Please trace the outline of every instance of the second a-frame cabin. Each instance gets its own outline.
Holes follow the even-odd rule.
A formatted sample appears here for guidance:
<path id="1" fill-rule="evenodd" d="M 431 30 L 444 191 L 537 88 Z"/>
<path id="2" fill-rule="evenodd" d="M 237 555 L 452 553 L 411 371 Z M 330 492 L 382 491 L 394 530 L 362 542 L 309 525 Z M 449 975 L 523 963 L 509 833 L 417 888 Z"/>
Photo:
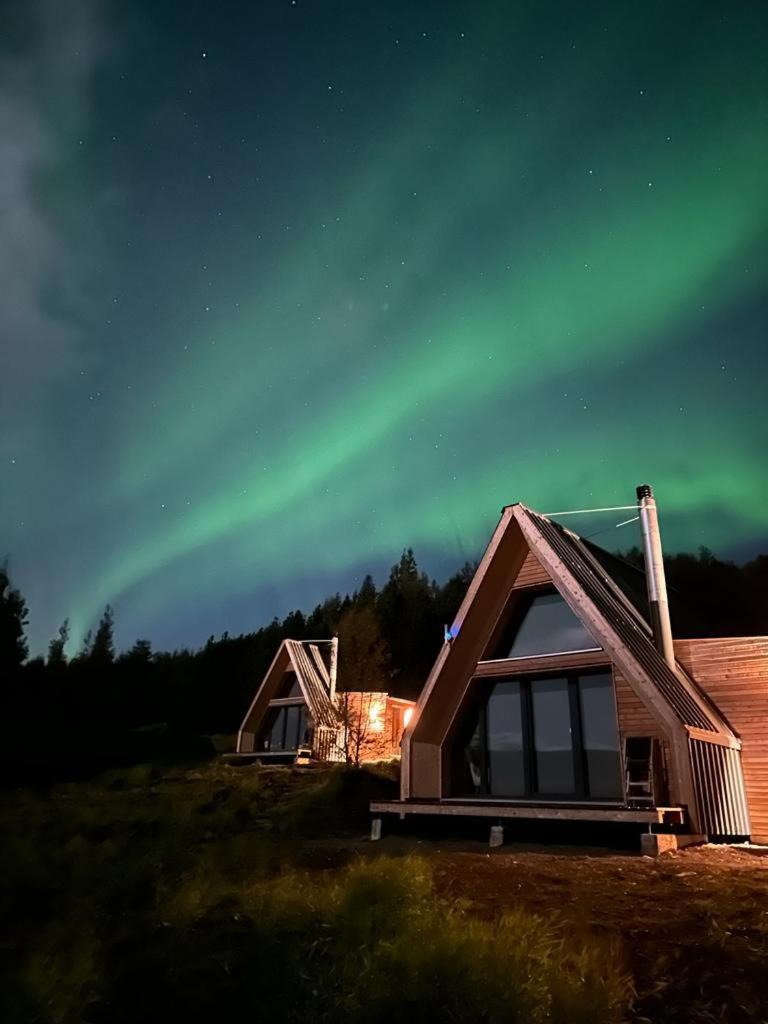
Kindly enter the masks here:
<path id="1" fill-rule="evenodd" d="M 768 838 L 768 638 L 672 640 L 655 506 L 650 487 L 638 488 L 639 512 L 644 532 L 647 590 L 643 574 L 520 503 L 506 507 L 423 690 L 403 739 L 400 801 L 372 804 L 372 813 L 475 815 L 500 823 L 512 819 L 566 819 L 585 822 L 637 822 L 652 831 L 714 837 Z M 374 834 L 380 834 L 381 821 L 374 819 Z"/>
<path id="2" fill-rule="evenodd" d="M 395 697 L 385 692 L 338 689 L 337 682 L 338 638 L 304 641 L 284 639 L 258 687 L 238 731 L 236 751 L 229 759 L 254 760 L 275 764 L 319 762 L 344 762 L 356 764 L 399 758 L 402 733 L 413 711 L 414 702 Z"/>

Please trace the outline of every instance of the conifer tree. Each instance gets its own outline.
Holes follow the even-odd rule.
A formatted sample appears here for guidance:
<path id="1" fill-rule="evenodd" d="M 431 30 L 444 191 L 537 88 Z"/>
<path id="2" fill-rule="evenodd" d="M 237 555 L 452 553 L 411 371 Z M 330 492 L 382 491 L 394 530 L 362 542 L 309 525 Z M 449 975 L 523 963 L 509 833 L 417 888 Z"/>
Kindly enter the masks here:
<path id="1" fill-rule="evenodd" d="M 65 619 L 59 628 L 57 636 L 50 641 L 48 651 L 47 664 L 49 668 L 56 670 L 65 667 L 67 663 L 65 652 L 65 648 L 69 638 L 69 620 Z"/>
<path id="2" fill-rule="evenodd" d="M 110 605 L 107 605 L 103 613 L 96 631 L 90 651 L 89 658 L 92 663 L 100 666 L 111 665 L 114 661 L 114 641 L 113 637 L 114 621 L 113 612 Z"/>
<path id="3" fill-rule="evenodd" d="M 13 587 L 6 563 L 0 567 L 0 676 L 9 679 L 17 674 L 28 653 L 25 630 L 28 621 L 26 603 L 19 590 Z"/>
<path id="4" fill-rule="evenodd" d="M 134 644 L 124 657 L 129 660 L 135 662 L 147 663 L 152 660 L 153 654 L 150 640 L 139 638 Z"/>

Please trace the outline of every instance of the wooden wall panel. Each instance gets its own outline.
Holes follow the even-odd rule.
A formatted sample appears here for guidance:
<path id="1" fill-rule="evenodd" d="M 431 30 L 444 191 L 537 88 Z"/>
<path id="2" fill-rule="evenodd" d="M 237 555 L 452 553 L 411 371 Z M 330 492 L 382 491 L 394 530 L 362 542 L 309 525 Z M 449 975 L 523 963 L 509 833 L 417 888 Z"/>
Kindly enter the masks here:
<path id="1" fill-rule="evenodd" d="M 668 790 L 665 797 L 678 799 L 677 784 L 672 767 L 670 745 L 665 727 L 635 692 L 619 669 L 614 665 L 613 672 L 619 730 L 622 746 L 626 736 L 646 736 L 655 738 L 660 742 L 665 779 L 660 782 L 659 791 Z"/>
<path id="2" fill-rule="evenodd" d="M 411 788 L 410 797 L 415 798 L 438 799 L 441 795 L 441 749 L 439 745 L 419 742 L 413 742 L 410 749 L 411 771 Z"/>
<path id="3" fill-rule="evenodd" d="M 714 703 L 742 741 L 742 761 L 752 826 L 753 839 L 768 841 L 768 637 L 684 640 L 675 641 L 676 656 Z"/>
<path id="4" fill-rule="evenodd" d="M 615 665 L 613 671 L 616 696 L 619 730 L 621 735 L 640 736 L 646 736 L 664 738 L 665 732 L 661 723 L 635 692 Z"/>
<path id="5" fill-rule="evenodd" d="M 513 584 L 513 589 L 550 583 L 552 579 L 533 553 L 529 551 L 521 567 Z"/>

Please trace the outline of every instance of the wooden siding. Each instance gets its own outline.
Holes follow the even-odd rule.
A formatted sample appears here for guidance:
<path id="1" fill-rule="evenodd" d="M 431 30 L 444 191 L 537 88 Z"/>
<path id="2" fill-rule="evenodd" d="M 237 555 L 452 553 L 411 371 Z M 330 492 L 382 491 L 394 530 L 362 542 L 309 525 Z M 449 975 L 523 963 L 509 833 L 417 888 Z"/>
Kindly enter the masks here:
<path id="1" fill-rule="evenodd" d="M 513 589 L 518 589 L 533 586 L 538 586 L 551 583 L 551 579 L 545 568 L 541 564 L 534 554 L 529 551 L 519 571 L 513 584 Z"/>
<path id="2" fill-rule="evenodd" d="M 614 679 L 619 727 L 619 731 L 622 736 L 647 736 L 665 739 L 665 732 L 658 718 L 646 705 L 637 694 L 618 668 L 614 666 Z"/>
<path id="3" fill-rule="evenodd" d="M 613 665 L 613 673 L 619 732 L 622 750 L 625 738 L 638 736 L 654 738 L 660 742 L 662 763 L 665 779 L 658 780 L 657 788 L 663 796 L 665 789 L 677 797 L 678 788 L 673 773 L 670 748 L 670 740 L 664 725 L 649 707 L 645 704 L 622 674 L 619 668 Z"/>
<path id="4" fill-rule="evenodd" d="M 768 637 L 683 640 L 674 641 L 676 656 L 713 701 L 742 741 L 742 762 L 750 813 L 753 839 L 768 841 Z"/>

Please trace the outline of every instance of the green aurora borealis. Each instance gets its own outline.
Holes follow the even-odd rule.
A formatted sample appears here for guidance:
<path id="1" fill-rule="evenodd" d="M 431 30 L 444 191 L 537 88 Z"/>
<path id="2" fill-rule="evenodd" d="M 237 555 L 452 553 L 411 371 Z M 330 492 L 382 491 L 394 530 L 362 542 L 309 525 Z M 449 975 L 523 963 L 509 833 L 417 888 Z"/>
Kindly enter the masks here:
<path id="1" fill-rule="evenodd" d="M 0 427 L 1 537 L 31 609 L 32 647 L 41 648 L 68 614 L 77 639 L 112 601 L 122 644 L 140 635 L 166 646 L 201 642 L 211 632 L 244 630 L 383 571 L 408 544 L 438 577 L 481 550 L 502 504 L 519 499 L 541 510 L 630 503 L 639 482 L 654 483 L 668 548 L 708 546 L 732 556 L 762 550 L 768 537 L 766 373 L 768 216 L 768 16 L 760 4 L 311 4 L 275 4 L 80 3 L 66 33 L 45 4 L 40 22 L 20 20 L 0 61 L 0 111 L 10 111 L 11 136 L 31 152 L 16 187 L 40 233 L 0 243 L 0 267 L 21 257 L 35 280 L 27 293 L 46 342 L 28 346 L 11 311 L 0 325 L 12 353 Z M 33 73 L 45 63 L 58 90 L 51 101 Z M 632 528 L 599 536 L 606 547 L 634 543 Z M 577 525 L 588 533 L 619 520 L 609 516 Z"/>

